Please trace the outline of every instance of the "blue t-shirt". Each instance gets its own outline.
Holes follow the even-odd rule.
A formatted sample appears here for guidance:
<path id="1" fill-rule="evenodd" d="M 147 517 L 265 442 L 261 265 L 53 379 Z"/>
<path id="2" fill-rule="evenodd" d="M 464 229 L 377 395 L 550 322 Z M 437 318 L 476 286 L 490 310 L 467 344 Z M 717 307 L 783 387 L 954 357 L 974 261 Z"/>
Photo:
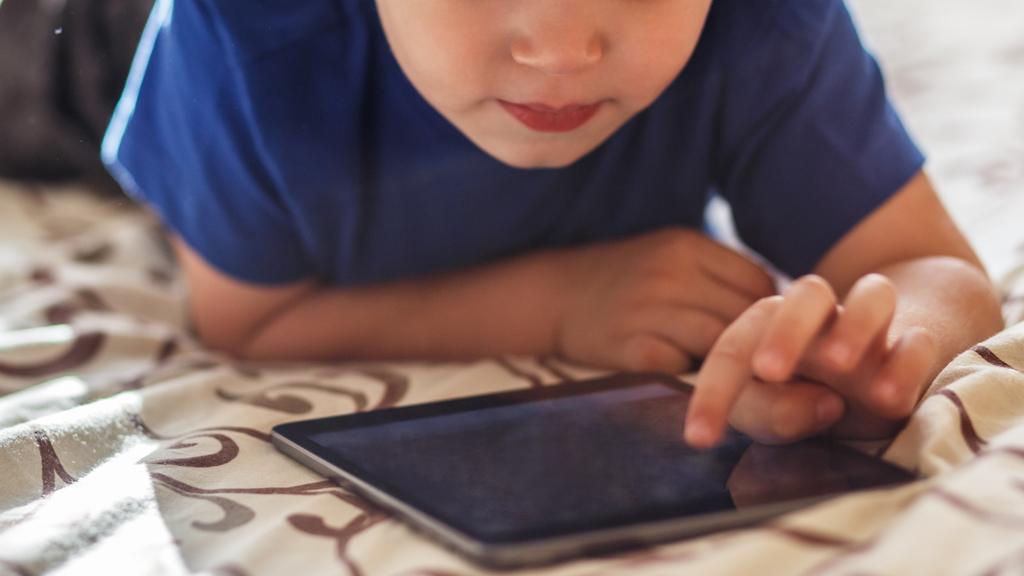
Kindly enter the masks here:
<path id="1" fill-rule="evenodd" d="M 128 193 L 152 205 L 168 226 L 220 271 L 251 283 L 279 283 L 312 277 L 333 285 L 371 283 L 452 270 L 539 249 L 621 238 L 669 226 L 701 227 L 707 201 L 715 191 L 729 202 L 741 240 L 793 277 L 810 271 L 835 242 L 906 183 L 924 161 L 889 103 L 878 66 L 862 45 L 842 0 L 715 0 L 693 59 L 662 95 L 600 146 L 570 166 L 557 169 L 519 169 L 504 165 L 476 147 L 423 99 L 400 70 L 387 44 L 372 0 L 159 0 L 145 33 L 125 93 L 104 142 L 104 159 Z"/>

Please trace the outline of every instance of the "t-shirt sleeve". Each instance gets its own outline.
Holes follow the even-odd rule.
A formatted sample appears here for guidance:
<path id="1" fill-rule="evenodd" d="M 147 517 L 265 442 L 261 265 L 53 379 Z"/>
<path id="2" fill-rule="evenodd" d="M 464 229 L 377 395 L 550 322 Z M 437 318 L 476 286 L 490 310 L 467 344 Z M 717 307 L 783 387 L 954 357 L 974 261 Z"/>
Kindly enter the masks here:
<path id="1" fill-rule="evenodd" d="M 794 277 L 810 272 L 830 248 L 864 218 L 891 197 L 920 170 L 924 160 L 888 100 L 880 68 L 861 43 L 849 13 L 841 0 L 799 0 L 779 3 L 777 18 L 764 26 L 763 45 L 753 41 L 733 56 L 734 71 L 726 72 L 722 138 L 716 181 L 719 192 L 730 203 L 737 232 L 744 242 L 784 272 Z"/>
<path id="2" fill-rule="evenodd" d="M 152 207 L 169 227 L 219 271 L 243 281 L 268 284 L 293 281 L 316 275 L 307 249 L 275 182 L 273 165 L 267 157 L 241 66 L 215 10 L 216 3 L 187 0 L 158 0 L 145 30 L 124 92 L 103 143 L 103 160 L 128 194 Z"/>

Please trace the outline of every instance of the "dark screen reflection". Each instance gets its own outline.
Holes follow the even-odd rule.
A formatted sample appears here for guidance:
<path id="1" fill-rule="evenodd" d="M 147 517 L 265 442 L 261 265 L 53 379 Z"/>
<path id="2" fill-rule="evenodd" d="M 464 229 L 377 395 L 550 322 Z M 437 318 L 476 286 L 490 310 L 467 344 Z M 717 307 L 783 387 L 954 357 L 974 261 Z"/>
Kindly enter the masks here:
<path id="1" fill-rule="evenodd" d="M 363 477 L 385 486 L 389 492 L 468 533 L 489 541 L 516 540 L 640 521 L 733 509 L 735 501 L 743 505 L 820 495 L 871 481 L 876 471 L 871 461 L 858 455 L 827 449 L 824 444 L 807 443 L 778 448 L 752 447 L 750 439 L 733 432 L 720 447 L 708 452 L 694 451 L 683 442 L 681 432 L 688 392 L 655 383 L 566 397 L 317 434 L 312 439 L 331 454 L 358 467 Z"/>

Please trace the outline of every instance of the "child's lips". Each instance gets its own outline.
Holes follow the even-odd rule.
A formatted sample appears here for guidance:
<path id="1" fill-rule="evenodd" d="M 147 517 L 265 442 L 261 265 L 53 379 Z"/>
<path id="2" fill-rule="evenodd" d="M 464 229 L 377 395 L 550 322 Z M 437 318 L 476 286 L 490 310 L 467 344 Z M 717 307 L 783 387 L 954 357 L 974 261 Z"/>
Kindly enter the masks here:
<path id="1" fill-rule="evenodd" d="M 502 100 L 498 100 L 502 107 L 511 115 L 532 130 L 543 132 L 566 132 L 574 130 L 587 123 L 598 111 L 604 102 L 599 102 L 587 104 L 572 104 L 554 107 L 539 103 L 518 104 Z"/>

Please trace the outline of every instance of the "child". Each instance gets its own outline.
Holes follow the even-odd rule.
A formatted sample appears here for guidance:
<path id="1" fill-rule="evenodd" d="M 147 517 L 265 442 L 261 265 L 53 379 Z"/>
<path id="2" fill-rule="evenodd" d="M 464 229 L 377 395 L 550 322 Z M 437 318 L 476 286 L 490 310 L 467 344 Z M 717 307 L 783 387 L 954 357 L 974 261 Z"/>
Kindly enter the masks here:
<path id="1" fill-rule="evenodd" d="M 727 421 L 765 442 L 784 442 L 827 431 L 851 437 L 884 437 L 906 417 L 943 363 L 1002 326 L 996 298 L 976 256 L 946 214 L 921 169 L 923 160 L 888 103 L 877 66 L 861 45 L 841 0 L 237 0 L 161 0 L 155 8 L 126 90 L 104 144 L 105 161 L 128 192 L 152 205 L 171 229 L 190 290 L 196 330 L 208 345 L 251 359 L 466 358 L 500 354 L 549 354 L 613 369 L 682 372 L 704 358 L 684 437 L 695 446 L 713 446 Z M 730 202 L 741 239 L 768 261 L 797 280 L 779 297 L 762 267 L 700 233 L 705 206 L 713 191 Z"/>

